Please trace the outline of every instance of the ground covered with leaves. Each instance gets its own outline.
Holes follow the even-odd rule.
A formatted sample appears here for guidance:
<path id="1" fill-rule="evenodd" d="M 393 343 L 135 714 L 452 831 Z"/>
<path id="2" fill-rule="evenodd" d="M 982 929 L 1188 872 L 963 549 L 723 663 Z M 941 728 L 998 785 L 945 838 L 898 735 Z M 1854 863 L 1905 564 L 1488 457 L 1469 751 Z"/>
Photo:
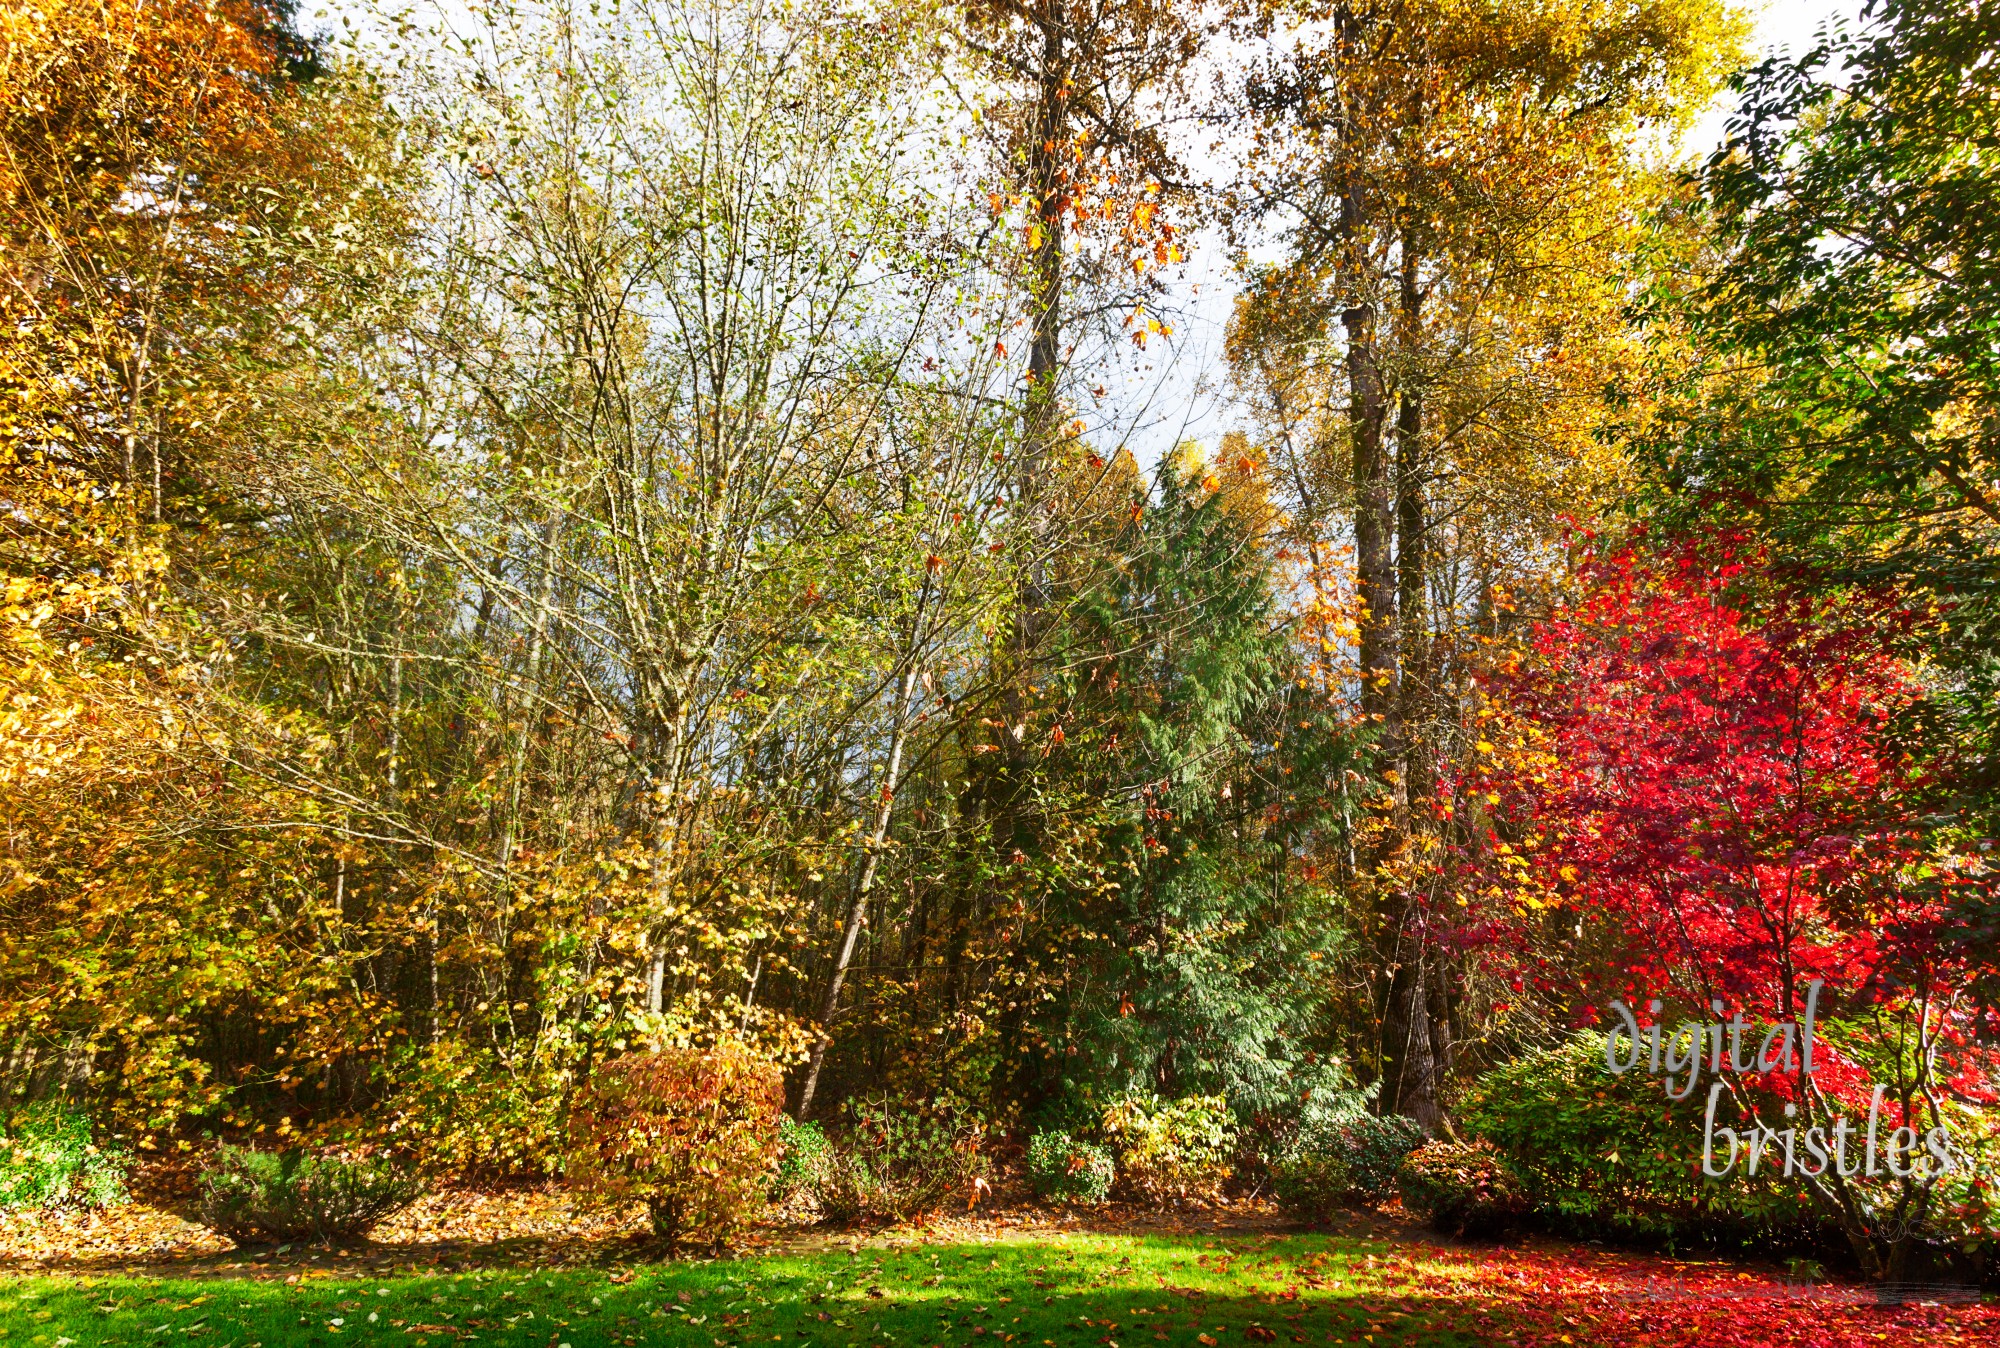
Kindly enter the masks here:
<path id="1" fill-rule="evenodd" d="M 1545 1242 L 1451 1246 L 1387 1218 L 1357 1217 L 1335 1232 L 1274 1231 L 1253 1215 L 1144 1228 L 1101 1221 L 1001 1216 L 870 1235 L 766 1233 L 765 1246 L 723 1259 L 658 1263 L 614 1223 L 583 1224 L 550 1205 L 539 1228 L 503 1242 L 479 1242 L 481 1209 L 460 1203 L 390 1241 L 347 1252 L 177 1250 L 162 1265 L 80 1247 L 72 1259 L 12 1257 L 15 1273 L 0 1280 L 0 1342 L 54 1348 L 173 1342 L 224 1348 L 357 1342 L 436 1348 L 470 1342 L 578 1348 L 644 1344 L 723 1348 L 761 1344 L 827 1348 L 1211 1348 L 1262 1343 L 1447 1348 L 1490 1344 L 1537 1348 L 1848 1348 L 1855 1345 L 2000 1345 L 2000 1303 L 1881 1306 L 1861 1287 L 1801 1284 L 1736 1264 L 1659 1258 Z"/>

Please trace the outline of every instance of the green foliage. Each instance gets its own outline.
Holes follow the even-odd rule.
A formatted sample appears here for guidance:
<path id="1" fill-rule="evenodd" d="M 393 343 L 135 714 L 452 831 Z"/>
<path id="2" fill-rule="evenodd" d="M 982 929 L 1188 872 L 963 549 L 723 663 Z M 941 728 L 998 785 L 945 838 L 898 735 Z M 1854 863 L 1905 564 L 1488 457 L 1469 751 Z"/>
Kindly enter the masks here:
<path id="1" fill-rule="evenodd" d="M 1702 1112 L 1699 1100 L 1670 1101 L 1657 1078 L 1638 1072 L 1612 1074 L 1604 1067 L 1604 1036 L 1586 1032 L 1555 1048 L 1527 1053 L 1488 1072 L 1460 1112 L 1464 1127 L 1502 1152 L 1535 1209 L 1561 1227 L 1578 1233 L 1611 1231 L 1641 1237 L 1705 1236 L 1712 1238 L 1799 1223 L 1806 1215 L 1803 1196 L 1767 1171 L 1754 1178 L 1739 1171 L 1719 1180 L 1700 1175 Z"/>
<path id="2" fill-rule="evenodd" d="M 717 1246 L 762 1204 L 778 1162 L 783 1085 L 778 1067 L 736 1043 L 725 1043 L 710 1051 L 672 1050 L 633 1054 L 600 1066 L 571 1107 L 569 1176 L 580 1191 L 603 1201 L 644 1201 L 655 1233 L 673 1254 L 690 1239 Z"/>
<path id="3" fill-rule="evenodd" d="M 833 1152 L 833 1145 L 819 1125 L 813 1122 L 798 1122 L 787 1116 L 781 1116 L 779 1122 L 780 1157 L 776 1174 L 769 1192 L 770 1200 L 775 1203 L 788 1201 L 806 1190 L 828 1162 Z"/>
<path id="4" fill-rule="evenodd" d="M 65 1101 L 50 1099 L 30 1105 L 15 1116 L 0 1143 L 0 1207 L 26 1206 L 48 1208 L 71 1206 L 107 1207 L 125 1200 L 125 1178 L 132 1158 L 121 1150 L 100 1148 L 93 1141 L 89 1115 Z"/>
<path id="5" fill-rule="evenodd" d="M 196 1211 L 202 1223 L 240 1243 L 305 1240 L 327 1243 L 363 1236 L 378 1223 L 415 1200 L 425 1189 L 425 1179 L 412 1167 L 388 1156 L 352 1156 L 333 1153 L 271 1152 L 224 1145 L 202 1171 Z"/>
<path id="6" fill-rule="evenodd" d="M 1964 1173 L 1950 1177 L 1939 1185 L 1930 1215 L 1931 1232 L 1942 1242 L 1985 1260 L 1989 1268 L 2000 1268 L 2000 1185 L 1995 1185 L 1996 1159 L 2000 1159 L 2000 1112 L 1990 1108 L 1961 1108 L 1953 1112 L 1951 1127 L 1954 1146 L 1969 1162 Z"/>
<path id="7" fill-rule="evenodd" d="M 1387 1196 L 1406 1157 L 1426 1140 L 1420 1128 L 1407 1117 L 1361 1114 L 1347 1118 L 1311 1121 L 1302 1128 L 1289 1149 L 1271 1166 L 1274 1191 L 1282 1205 L 1301 1216 L 1320 1219 L 1348 1201 L 1376 1201 Z"/>
<path id="8" fill-rule="evenodd" d="M 1343 1154 L 1336 1150 L 1318 1145 L 1323 1139 L 1302 1136 L 1293 1150 L 1278 1158 L 1270 1167 L 1273 1192 L 1281 1206 L 1291 1213 L 1307 1220 L 1322 1220 L 1357 1196 L 1358 1186 Z"/>
<path id="9" fill-rule="evenodd" d="M 1396 1174 L 1396 1186 L 1406 1209 L 1428 1219 L 1437 1230 L 1457 1235 L 1484 1236 L 1502 1234 L 1528 1212 L 1528 1204 L 1520 1182 L 1503 1158 L 1490 1144 L 1430 1141 L 1409 1154 Z"/>
<path id="10" fill-rule="evenodd" d="M 1334 781 L 1355 762 L 1357 742 L 1320 703 L 1299 693 L 1295 650 L 1278 610 L 1274 557 L 1258 477 L 1231 462 L 1209 462 L 1190 444 L 1162 463 L 1149 495 L 1133 480 L 1130 510 L 1096 543 L 1101 555 L 1074 563 L 1076 592 L 1055 640 L 1068 652 L 1050 695 L 1070 737 L 1044 767 L 1040 801 L 1066 827 L 1046 818 L 1036 837 L 1080 838 L 1051 857 L 1048 942 L 1053 997 L 1038 1003 L 1025 1040 L 1039 1051 L 1022 1075 L 1022 1094 L 1077 1097 L 1095 1118 L 1112 1099 L 1131 1092 L 1220 1094 L 1240 1111 L 1293 1112 L 1318 1043 L 1298 1027 L 1325 1024 L 1325 980 L 1310 976 L 1317 962 L 1340 948 L 1347 928 L 1329 915 L 1324 892 L 1292 885 L 1285 868 L 1319 820 L 1324 797 L 1290 792 L 1288 780 Z M 1073 997 L 1060 988 L 1117 988 L 1119 996 Z"/>
<path id="11" fill-rule="evenodd" d="M 969 1201 L 974 1184 L 985 1175 L 988 1162 L 981 1149 L 986 1131 L 983 1122 L 952 1100 L 938 1100 L 919 1108 L 890 1102 L 858 1102 L 851 1107 L 852 1124 L 813 1173 L 807 1186 L 825 1221 L 846 1222 L 875 1218 L 900 1221 L 935 1209 L 954 1196 L 964 1195 Z"/>
<path id="12" fill-rule="evenodd" d="M 1740 520 L 1744 494 L 1756 499 L 1759 519 L 1800 558 L 1848 579 L 1904 578 L 1969 608 L 1952 619 L 1980 627 L 1977 645 L 1992 650 L 1993 571 L 2000 506 L 1991 491 L 2000 438 L 1990 412 L 2000 395 L 1992 316 L 2000 304 L 2000 275 L 1989 237 L 2000 204 L 2000 167 L 1980 149 L 2000 135 L 2000 75 L 1989 58 L 2000 38 L 2000 10 L 1959 0 L 1875 0 L 1863 23 L 1795 56 L 1775 55 L 1739 78 L 1740 104 L 1727 153 L 1711 161 L 1702 184 L 1723 258 L 1685 307 L 1709 353 L 1740 368 L 1688 414 L 1661 460 L 1684 505 L 1723 506 Z"/>
<path id="13" fill-rule="evenodd" d="M 1337 1146 L 1344 1156 L 1358 1192 L 1371 1199 L 1387 1196 L 1404 1159 L 1426 1139 L 1415 1121 L 1399 1115 L 1382 1116 L 1364 1115 L 1337 1129 Z"/>
<path id="14" fill-rule="evenodd" d="M 1040 1131 L 1033 1136 L 1026 1155 L 1026 1167 L 1032 1188 L 1038 1197 L 1051 1202 L 1098 1204 L 1109 1195 L 1116 1173 L 1114 1161 L 1110 1150 L 1060 1131 Z"/>
<path id="15" fill-rule="evenodd" d="M 1234 1122 L 1223 1096 L 1191 1096 L 1169 1102 L 1154 1096 L 1132 1096 L 1117 1101 L 1105 1113 L 1101 1128 L 1116 1150 L 1118 1172 L 1125 1188 L 1150 1201 L 1212 1201 L 1220 1197 L 1222 1185 L 1230 1176 L 1230 1161 L 1236 1142 Z"/>

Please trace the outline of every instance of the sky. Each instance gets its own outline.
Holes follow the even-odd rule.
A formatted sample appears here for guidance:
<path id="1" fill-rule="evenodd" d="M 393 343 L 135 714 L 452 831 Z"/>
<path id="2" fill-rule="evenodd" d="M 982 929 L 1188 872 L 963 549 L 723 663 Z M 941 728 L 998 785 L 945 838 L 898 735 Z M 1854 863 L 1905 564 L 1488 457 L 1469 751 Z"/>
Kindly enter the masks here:
<path id="1" fill-rule="evenodd" d="M 1230 276 L 1230 260 L 1215 248 L 1192 257 L 1184 285 L 1175 343 L 1149 367 L 1137 361 L 1125 386 L 1125 414 L 1115 433 L 1149 469 L 1180 442 L 1190 438 L 1212 447 L 1227 430 L 1242 428 L 1241 414 L 1221 385 L 1223 331 L 1237 290 Z M 1864 0 L 1772 0 L 1760 6 L 1752 2 L 1755 30 L 1750 44 L 1756 59 L 1775 51 L 1803 52 L 1831 18 L 1855 19 Z M 1687 136 L 1686 148 L 1701 153 L 1720 144 L 1734 103 L 1726 92 L 1719 96 Z"/>
<path id="2" fill-rule="evenodd" d="M 1236 291 L 1230 259 L 1219 246 L 1197 247 L 1175 289 L 1175 334 L 1171 342 L 1153 342 L 1143 354 L 1126 349 L 1123 376 L 1104 379 L 1110 391 L 1093 432 L 1107 450 L 1128 446 L 1148 470 L 1179 443 L 1190 438 L 1212 447 L 1227 430 L 1242 428 L 1244 419 L 1227 390 L 1221 341 Z M 1748 0 L 1755 24 L 1751 46 L 1759 57 L 1772 51 L 1802 51 L 1832 17 L 1855 18 L 1863 0 Z M 1720 143 L 1732 107 L 1726 93 L 1715 101 L 1690 133 L 1685 147 L 1697 153 Z M 364 0 L 304 0 L 299 9 L 333 27 L 372 8 Z M 418 8 L 463 13 L 463 0 L 425 0 Z"/>

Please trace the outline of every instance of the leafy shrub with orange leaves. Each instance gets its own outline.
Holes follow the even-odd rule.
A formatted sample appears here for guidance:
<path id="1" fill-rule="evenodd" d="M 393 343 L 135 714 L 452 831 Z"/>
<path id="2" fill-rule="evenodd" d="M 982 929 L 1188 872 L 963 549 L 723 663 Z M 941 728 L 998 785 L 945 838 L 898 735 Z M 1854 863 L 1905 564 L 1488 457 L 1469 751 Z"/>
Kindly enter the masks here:
<path id="1" fill-rule="evenodd" d="M 644 1201 L 656 1235 L 675 1253 L 686 1242 L 718 1244 L 762 1205 L 779 1155 L 779 1121 L 784 1099 L 779 1068 L 739 1044 L 725 1043 L 709 1051 L 669 1050 L 629 1055 L 599 1067 L 571 1107 L 568 1174 L 580 1191 L 604 1201 Z"/>
<path id="2" fill-rule="evenodd" d="M 1395 1178 L 1405 1209 L 1428 1219 L 1435 1229 L 1451 1235 L 1486 1237 L 1504 1234 L 1526 1214 L 1528 1206 L 1519 1180 L 1496 1149 L 1484 1142 L 1461 1143 L 1433 1140 L 1416 1149 L 1404 1161 Z"/>

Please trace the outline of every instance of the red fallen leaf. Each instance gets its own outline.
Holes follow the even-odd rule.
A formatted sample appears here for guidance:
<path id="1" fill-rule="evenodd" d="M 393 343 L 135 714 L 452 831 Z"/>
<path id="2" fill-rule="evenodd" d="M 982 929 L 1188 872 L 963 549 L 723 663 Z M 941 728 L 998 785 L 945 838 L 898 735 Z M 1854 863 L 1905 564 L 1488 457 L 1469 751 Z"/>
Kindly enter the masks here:
<path id="1" fill-rule="evenodd" d="M 1256 1342 L 1274 1342 L 1277 1337 L 1274 1331 L 1260 1325 L 1253 1325 L 1246 1328 L 1245 1333 L 1246 1337 Z"/>
<path id="2" fill-rule="evenodd" d="M 1198 1335 L 1198 1342 L 1206 1348 L 1216 1348 L 1218 1341 L 1213 1337 L 1205 1333 Z"/>

